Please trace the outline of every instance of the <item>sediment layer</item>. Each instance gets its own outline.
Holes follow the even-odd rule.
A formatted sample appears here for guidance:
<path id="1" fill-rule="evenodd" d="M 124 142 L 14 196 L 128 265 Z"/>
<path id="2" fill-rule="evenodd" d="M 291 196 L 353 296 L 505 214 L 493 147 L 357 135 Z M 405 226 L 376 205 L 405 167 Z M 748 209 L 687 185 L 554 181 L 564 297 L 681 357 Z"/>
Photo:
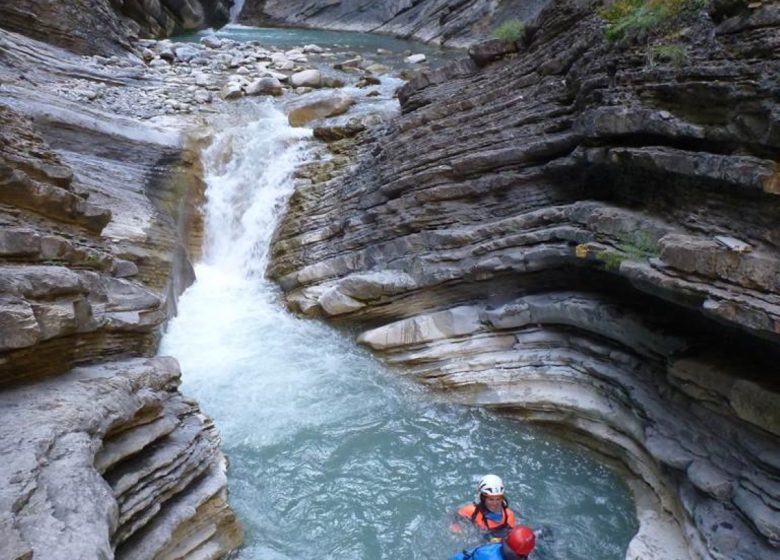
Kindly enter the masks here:
<path id="1" fill-rule="evenodd" d="M 172 358 L 153 358 L 164 325 L 175 311 L 177 298 L 193 280 L 191 238 L 198 238 L 203 185 L 199 157 L 185 142 L 185 131 L 194 124 L 184 119 L 153 124 L 130 115 L 105 111 L 99 106 L 122 88 L 143 93 L 160 85 L 137 58 L 116 58 L 112 67 L 11 32 L 0 30 L 0 389 L 0 446 L 4 459 L 0 472 L 0 558 L 16 559 L 126 558 L 131 559 L 220 558 L 242 543 L 242 530 L 227 502 L 226 463 L 215 428 L 194 403 L 178 392 L 179 366 Z"/>
<path id="2" fill-rule="evenodd" d="M 779 448 L 780 254 L 778 179 L 780 62 L 767 46 L 778 44 L 780 19 L 775 5 L 713 4 L 710 10 L 692 13 L 670 34 L 608 42 L 597 2 L 557 2 L 547 7 L 517 44 L 475 46 L 471 57 L 417 77 L 399 92 L 403 116 L 384 130 L 362 132 L 355 142 L 334 143 L 340 154 L 351 152 L 356 160 L 337 177 L 316 167 L 305 170 L 275 239 L 269 273 L 284 289 L 289 306 L 299 312 L 361 327 L 360 340 L 397 367 L 464 402 L 496 409 L 555 427 L 617 459 L 635 478 L 641 529 L 628 550 L 627 558 L 780 558 Z"/>
<path id="3" fill-rule="evenodd" d="M 283 25 L 323 29 L 378 33 L 419 40 L 428 43 L 453 47 L 464 47 L 488 38 L 494 30 L 504 22 L 510 20 L 528 21 L 536 17 L 549 0 L 534 0 L 519 2 L 497 2 L 493 0 L 419 0 L 414 2 L 395 0 L 376 2 L 365 2 L 361 0 L 344 0 L 335 2 L 331 0 L 245 0 L 238 21 L 250 25 Z"/>

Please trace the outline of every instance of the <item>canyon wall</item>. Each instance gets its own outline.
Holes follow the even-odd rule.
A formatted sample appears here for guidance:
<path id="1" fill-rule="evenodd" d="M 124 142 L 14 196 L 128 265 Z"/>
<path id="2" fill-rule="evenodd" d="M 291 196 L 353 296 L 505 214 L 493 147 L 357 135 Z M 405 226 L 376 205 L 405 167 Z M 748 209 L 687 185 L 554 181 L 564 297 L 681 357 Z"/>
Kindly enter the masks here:
<path id="1" fill-rule="evenodd" d="M 233 0 L 79 0 L 64 2 L 43 2 L 39 0 L 17 0 L 0 3 L 0 26 L 4 29 L 18 33 L 83 54 L 96 54 L 105 55 L 126 53 L 132 49 L 132 41 L 139 38 L 164 37 L 213 26 L 220 27 L 228 22 Z"/>
<path id="2" fill-rule="evenodd" d="M 242 531 L 227 501 L 226 462 L 215 427 L 194 402 L 178 392 L 180 373 L 176 360 L 154 357 L 163 327 L 175 311 L 177 298 L 194 277 L 190 262 L 194 253 L 186 240 L 199 237 L 203 188 L 197 146 L 187 146 L 183 120 L 150 124 L 128 112 L 106 111 L 99 105 L 119 99 L 117 90 L 133 90 L 141 100 L 158 84 L 140 71 L 138 57 L 114 57 L 115 66 L 104 65 L 105 57 L 83 57 L 0 28 L 0 448 L 4 457 L 0 472 L 0 554 L 3 559 L 132 559 L 219 558 L 242 543 Z M 95 48 L 102 49 L 98 27 L 89 30 Z"/>
<path id="3" fill-rule="evenodd" d="M 556 428 L 570 438 L 596 448 L 623 466 L 633 484 L 641 528 L 628 549 L 627 558 L 780 559 L 780 367 L 780 188 L 777 157 L 780 149 L 780 9 L 776 3 L 721 1 L 686 11 L 665 29 L 607 40 L 601 2 L 564 0 L 549 4 L 517 43 L 494 42 L 473 46 L 470 57 L 416 77 L 399 92 L 403 115 L 390 125 L 332 144 L 333 159 L 302 169 L 287 215 L 276 233 L 269 275 L 282 286 L 291 309 L 360 329 L 359 340 L 399 369 L 465 403 L 493 408 Z M 319 24 L 321 11 L 309 21 Z"/>
<path id="4" fill-rule="evenodd" d="M 514 19 L 530 22 L 550 0 L 530 0 L 526 1 L 494 0 L 395 0 L 379 2 L 368 2 L 360 0 L 245 0 L 238 20 L 248 25 L 283 25 L 378 33 L 416 39 L 424 42 L 455 47 L 463 47 L 488 37 L 502 22 Z"/>

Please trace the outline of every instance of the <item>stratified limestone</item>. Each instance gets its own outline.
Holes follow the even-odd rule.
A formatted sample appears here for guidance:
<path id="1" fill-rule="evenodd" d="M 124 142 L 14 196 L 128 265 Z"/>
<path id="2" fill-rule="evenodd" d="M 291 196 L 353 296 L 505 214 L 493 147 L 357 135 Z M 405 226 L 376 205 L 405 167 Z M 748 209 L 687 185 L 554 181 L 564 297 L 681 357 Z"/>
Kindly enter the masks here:
<path id="1" fill-rule="evenodd" d="M 219 439 L 211 422 L 199 412 L 197 405 L 178 394 L 179 366 L 170 357 L 113 362 L 109 365 L 78 368 L 56 379 L 0 393 L 0 440 L 5 459 L 0 469 L 0 522 L 4 537 L 0 550 L 2 558 L 17 559 L 32 557 L 45 559 L 112 558 L 117 547 L 117 557 L 139 559 L 169 559 L 182 557 L 181 552 L 212 547 L 221 555 L 240 544 L 242 533 L 226 501 L 225 459 L 219 450 Z"/>
<path id="2" fill-rule="evenodd" d="M 204 190 L 198 158 L 183 144 L 183 127 L 156 127 L 68 100 L 58 93 L 64 79 L 84 79 L 96 85 L 136 87 L 150 82 L 135 70 L 102 68 L 70 53 L 0 29 L 0 239 L 0 449 L 5 460 L 0 469 L 0 557 L 17 560 L 117 558 L 140 559 L 221 558 L 241 544 L 242 532 L 227 502 L 225 463 L 214 424 L 178 392 L 179 366 L 171 358 L 138 358 L 155 354 L 163 326 L 174 313 L 177 297 L 193 279 L 188 238 L 199 230 L 199 212 L 195 207 Z"/>
<path id="3" fill-rule="evenodd" d="M 492 0 L 474 0 L 467 2 L 460 0 L 384 0 L 380 2 L 368 2 L 357 0 L 245 0 L 239 21 L 253 26 L 271 23 L 328 29 L 381 33 L 456 47 L 468 45 L 490 36 L 491 32 L 504 22 L 511 20 L 531 21 L 550 0 L 534 0 L 519 2 L 496 2 Z"/>
<path id="4" fill-rule="evenodd" d="M 228 22 L 231 2 L 222 0 L 150 1 L 128 0 L 73 0 L 66 2 L 44 2 L 37 0 L 18 0 L 0 4 L 0 26 L 7 30 L 16 32 L 78 53 L 108 55 L 132 51 L 132 41 L 140 37 L 163 37 L 212 26 L 219 27 Z"/>
<path id="5" fill-rule="evenodd" d="M 473 49 L 474 56 L 413 78 L 399 93 L 403 116 L 383 130 L 360 131 L 351 149 L 356 165 L 306 170 L 274 239 L 269 275 L 280 283 L 293 310 L 364 328 L 358 339 L 409 374 L 463 402 L 497 409 L 557 428 L 622 463 L 635 476 L 640 531 L 629 547 L 627 558 L 683 558 L 759 560 L 780 557 L 778 481 L 780 474 L 777 365 L 780 361 L 780 201 L 776 187 L 780 138 L 780 62 L 767 46 L 780 44 L 776 6 L 769 3 L 716 3 L 709 12 L 689 13 L 679 36 L 607 42 L 597 2 L 557 2 L 532 23 L 517 52 L 493 62 L 495 44 Z M 671 46 L 683 53 L 681 64 L 661 55 Z"/>
<path id="6" fill-rule="evenodd" d="M 196 195 L 202 188 L 196 162 L 187 156 L 178 133 L 79 106 L 49 93 L 46 83 L 65 73 L 80 73 L 76 56 L 3 32 L 0 37 L 8 65 L 0 67 L 0 76 L 10 80 L 0 93 L 0 297 L 0 384 L 64 372 L 72 365 L 129 353 L 153 355 L 161 329 L 174 307 L 177 295 L 193 280 L 184 239 L 179 236 L 197 228 Z M 14 70 L 25 66 L 38 87 L 23 88 Z M 93 69 L 93 79 L 100 80 L 100 72 Z M 116 79 L 104 72 L 103 80 Z M 191 201 L 179 200 L 185 193 Z"/>

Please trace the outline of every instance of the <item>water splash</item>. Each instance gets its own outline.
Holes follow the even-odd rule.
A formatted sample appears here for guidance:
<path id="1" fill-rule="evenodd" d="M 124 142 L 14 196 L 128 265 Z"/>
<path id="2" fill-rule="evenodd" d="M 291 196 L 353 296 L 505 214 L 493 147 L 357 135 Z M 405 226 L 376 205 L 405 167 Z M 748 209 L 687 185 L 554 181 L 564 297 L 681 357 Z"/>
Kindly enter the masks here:
<path id="1" fill-rule="evenodd" d="M 312 130 L 305 128 L 293 128 L 288 125 L 286 116 L 275 108 L 269 101 L 255 108 L 256 115 L 245 115 L 249 123 L 228 127 L 218 133 L 204 155 L 203 160 L 207 175 L 204 262 L 218 269 L 240 271 L 247 277 L 261 278 L 267 264 L 268 244 L 279 215 L 294 187 L 293 174 L 296 167 L 305 157 L 307 144 L 304 140 L 311 138 Z"/>

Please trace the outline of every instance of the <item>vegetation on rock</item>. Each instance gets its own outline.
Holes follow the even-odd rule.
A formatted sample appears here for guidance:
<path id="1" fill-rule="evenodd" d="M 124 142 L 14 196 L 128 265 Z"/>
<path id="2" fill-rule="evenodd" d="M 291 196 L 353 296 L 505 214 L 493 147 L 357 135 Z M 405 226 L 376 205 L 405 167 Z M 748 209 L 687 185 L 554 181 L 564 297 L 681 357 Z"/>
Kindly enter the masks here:
<path id="1" fill-rule="evenodd" d="M 692 12 L 703 8 L 706 3 L 706 0 L 615 0 L 598 13 L 609 23 L 606 30 L 606 37 L 610 40 L 616 40 L 628 36 L 646 35 L 659 32 L 670 26 L 682 15 L 687 12 Z"/>
<path id="2" fill-rule="evenodd" d="M 493 37 L 500 40 L 515 42 L 521 39 L 525 32 L 525 23 L 519 20 L 509 20 L 502 23 L 493 33 Z"/>

